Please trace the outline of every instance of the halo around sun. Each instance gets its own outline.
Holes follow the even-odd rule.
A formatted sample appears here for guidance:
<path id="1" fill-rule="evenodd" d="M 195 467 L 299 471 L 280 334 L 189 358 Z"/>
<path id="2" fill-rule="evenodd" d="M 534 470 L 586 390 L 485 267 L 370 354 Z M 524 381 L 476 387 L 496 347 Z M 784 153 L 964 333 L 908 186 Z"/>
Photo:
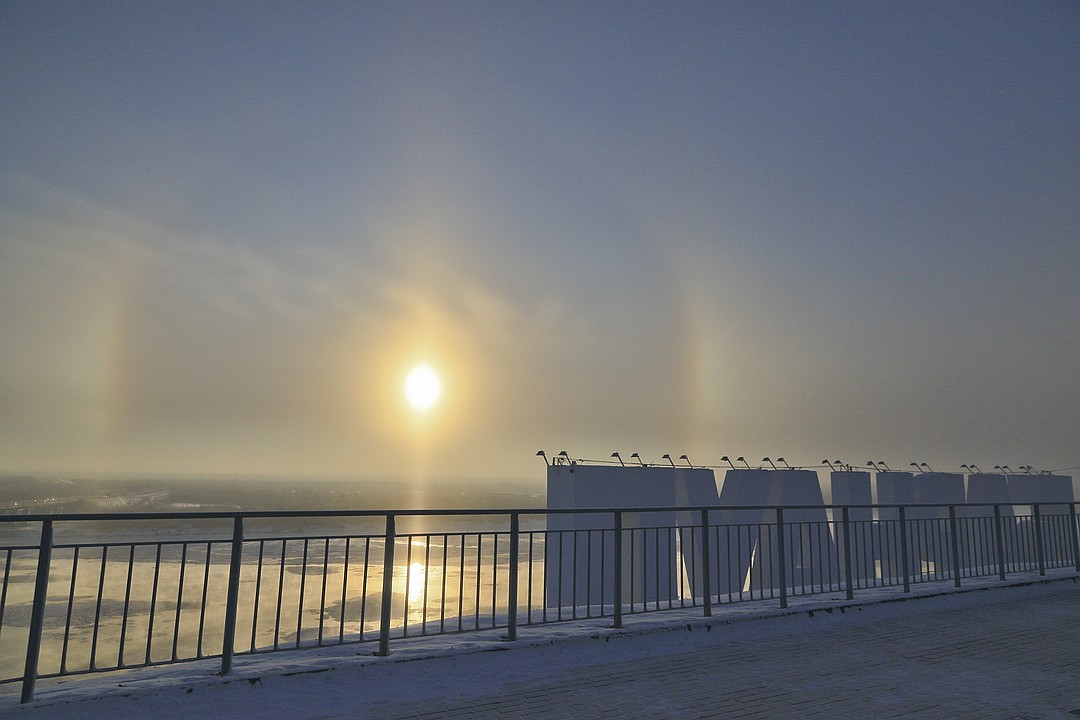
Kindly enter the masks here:
<path id="1" fill-rule="evenodd" d="M 426 365 L 420 365 L 413 368 L 409 373 L 405 382 L 405 393 L 407 401 L 416 411 L 423 412 L 429 410 L 437 401 L 441 393 L 441 383 L 437 374 L 432 368 Z"/>

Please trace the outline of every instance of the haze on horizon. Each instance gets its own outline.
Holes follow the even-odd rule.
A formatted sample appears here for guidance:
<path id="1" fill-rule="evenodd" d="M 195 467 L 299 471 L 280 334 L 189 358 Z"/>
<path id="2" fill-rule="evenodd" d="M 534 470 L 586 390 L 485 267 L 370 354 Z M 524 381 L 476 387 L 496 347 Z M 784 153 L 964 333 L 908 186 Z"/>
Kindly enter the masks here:
<path id="1" fill-rule="evenodd" d="M 1080 3 L 633 3 L 579 2 L 117 4 L 15 1 L 0 9 L 0 471 L 186 472 L 541 477 L 537 448 L 596 458 L 635 451 L 654 461 L 665 451 L 716 464 L 722 455 L 784 456 L 795 465 L 885 458 L 896 467 L 920 460 L 944 470 L 969 462 L 1058 468 L 1080 464 L 1076 430 L 1080 393 Z M 420 363 L 437 371 L 442 394 L 423 414 L 404 400 L 405 375 Z"/>

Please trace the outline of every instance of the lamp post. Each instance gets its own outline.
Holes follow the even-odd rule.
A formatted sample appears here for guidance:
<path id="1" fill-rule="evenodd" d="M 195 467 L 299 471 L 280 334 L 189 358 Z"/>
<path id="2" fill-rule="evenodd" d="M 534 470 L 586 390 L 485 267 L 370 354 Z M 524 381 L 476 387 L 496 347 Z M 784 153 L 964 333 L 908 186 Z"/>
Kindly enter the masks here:
<path id="1" fill-rule="evenodd" d="M 680 461 L 681 460 L 685 460 L 689 468 L 693 469 L 694 466 L 693 466 L 688 457 L 687 454 L 683 454 L 679 456 Z"/>
<path id="2" fill-rule="evenodd" d="M 734 463 L 730 460 L 728 456 L 724 455 L 721 459 L 722 462 L 726 462 L 730 465 L 732 470 L 736 470 Z"/>
<path id="3" fill-rule="evenodd" d="M 641 466 L 644 467 L 645 465 L 640 456 L 639 453 L 635 452 L 631 454 L 631 458 L 636 458 Z"/>
<path id="4" fill-rule="evenodd" d="M 550 463 L 544 450 L 538 450 L 535 455 L 543 458 L 546 466 L 550 466 Z"/>
<path id="5" fill-rule="evenodd" d="M 615 458 L 618 460 L 621 466 L 625 467 L 625 464 L 622 459 L 619 452 L 618 453 L 617 451 L 612 453 L 610 457 Z"/>
<path id="6" fill-rule="evenodd" d="M 769 457 L 764 457 L 761 462 L 768 462 L 774 471 L 777 469 L 775 465 Z"/>
<path id="7" fill-rule="evenodd" d="M 674 470 L 675 466 L 675 465 L 669 453 L 666 453 L 662 455 L 662 459 L 666 459 L 671 465 Z"/>

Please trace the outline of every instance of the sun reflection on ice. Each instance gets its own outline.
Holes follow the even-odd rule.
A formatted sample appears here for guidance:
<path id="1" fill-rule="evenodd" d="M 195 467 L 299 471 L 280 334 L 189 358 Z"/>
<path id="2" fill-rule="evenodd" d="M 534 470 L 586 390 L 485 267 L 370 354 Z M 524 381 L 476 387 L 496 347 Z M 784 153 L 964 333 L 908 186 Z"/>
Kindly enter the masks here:
<path id="1" fill-rule="evenodd" d="M 424 565 L 415 561 L 410 566 L 408 572 L 408 601 L 410 604 L 418 601 L 423 598 L 426 584 L 426 569 Z"/>

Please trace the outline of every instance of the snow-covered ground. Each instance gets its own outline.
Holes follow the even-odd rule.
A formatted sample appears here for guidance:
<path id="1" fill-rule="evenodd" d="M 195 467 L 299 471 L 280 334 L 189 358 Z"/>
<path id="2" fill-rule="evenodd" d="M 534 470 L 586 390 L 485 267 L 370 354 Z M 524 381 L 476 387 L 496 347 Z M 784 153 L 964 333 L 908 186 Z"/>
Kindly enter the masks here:
<path id="1" fill-rule="evenodd" d="M 842 594 L 793 599 L 789 608 L 782 611 L 774 601 L 719 606 L 712 618 L 702 618 L 701 608 L 628 616 L 623 630 L 612 629 L 610 619 L 574 621 L 521 629 L 517 642 L 507 642 L 498 631 L 397 641 L 389 657 L 373 657 L 371 646 L 350 646 L 237 658 L 232 676 L 216 677 L 216 660 L 40 682 L 35 703 L 18 706 L 18 685 L 5 686 L 0 697 L 0 716 L 23 719 L 50 718 L 258 718 L 262 720 L 381 717 L 380 710 L 404 701 L 449 700 L 509 693 L 554 671 L 561 673 L 599 664 L 667 655 L 718 641 L 752 643 L 771 637 L 810 634 L 820 631 L 824 624 L 879 622 L 947 609 L 988 605 L 1060 590 L 1071 582 L 1038 582 L 1038 576 L 1013 577 L 1005 586 L 994 581 L 965 582 L 964 592 L 951 592 L 951 584 L 918 587 L 906 596 L 894 588 L 860 592 L 854 601 L 845 601 Z M 1051 578 L 1075 577 L 1075 573 L 1060 573 Z"/>

